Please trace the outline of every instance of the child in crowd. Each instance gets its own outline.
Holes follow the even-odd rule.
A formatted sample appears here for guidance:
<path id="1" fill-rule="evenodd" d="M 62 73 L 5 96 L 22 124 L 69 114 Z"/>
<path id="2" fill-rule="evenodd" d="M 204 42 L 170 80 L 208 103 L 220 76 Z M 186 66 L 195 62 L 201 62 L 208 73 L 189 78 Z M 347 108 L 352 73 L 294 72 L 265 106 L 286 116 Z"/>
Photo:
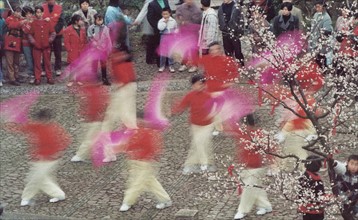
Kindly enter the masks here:
<path id="1" fill-rule="evenodd" d="M 140 125 L 139 128 L 131 131 L 133 133 L 124 148 L 125 152 L 128 156 L 129 178 L 127 188 L 124 193 L 123 203 L 119 210 L 123 212 L 129 210 L 143 191 L 153 192 L 159 202 L 156 206 L 157 209 L 163 209 L 172 205 L 172 202 L 168 194 L 156 178 L 156 165 L 155 161 L 157 160 L 163 146 L 163 140 L 161 131 L 146 125 Z"/>
<path id="2" fill-rule="evenodd" d="M 97 49 L 99 53 L 106 53 L 107 56 L 110 51 L 106 50 L 106 48 L 111 48 L 112 46 L 108 27 L 104 25 L 104 19 L 103 15 L 99 14 L 95 14 L 94 17 L 95 21 L 94 24 L 90 25 L 87 31 L 87 36 L 90 43 L 91 41 L 91 45 Z M 103 60 L 95 60 L 93 63 L 93 69 L 97 74 L 98 66 L 98 62 L 100 62 L 102 78 L 102 81 L 104 85 L 111 85 L 109 81 L 108 82 L 107 74 L 106 61 L 105 59 Z"/>
<path id="3" fill-rule="evenodd" d="M 180 104 L 174 107 L 172 111 L 173 114 L 178 114 L 189 108 L 190 112 L 191 134 L 191 145 L 183 170 L 183 174 L 189 174 L 193 172 L 197 172 L 197 167 L 199 164 L 201 171 L 215 171 L 216 169 L 213 163 L 212 137 L 211 133 L 214 127 L 213 122 L 213 117 L 212 112 L 214 104 L 210 95 L 206 89 L 205 77 L 201 75 L 196 75 L 191 79 L 192 86 L 192 90 L 181 100 Z"/>
<path id="4" fill-rule="evenodd" d="M 299 179 L 299 192 L 297 201 L 299 206 L 298 209 L 303 215 L 303 220 L 324 220 L 324 208 L 323 204 L 325 192 L 323 182 L 318 172 L 322 166 L 322 161 L 318 156 L 312 155 L 308 156 L 305 162 L 305 167 L 306 169 L 304 173 Z"/>
<path id="5" fill-rule="evenodd" d="M 344 219 L 353 219 L 358 217 L 358 155 L 354 154 L 348 157 L 347 164 L 342 163 L 336 160 L 334 164 L 334 169 L 337 175 L 336 178 L 338 193 L 342 200 L 342 215 Z"/>
<path id="6" fill-rule="evenodd" d="M 32 50 L 32 46 L 29 41 L 28 36 L 29 32 L 30 34 L 31 24 L 35 18 L 34 15 L 34 11 L 31 7 L 27 6 L 25 6 L 22 11 L 22 15 L 25 19 L 25 22 L 22 28 L 24 35 L 22 39 L 22 48 L 26 62 L 27 66 L 27 71 L 30 79 L 29 83 L 34 83 L 34 68 Z"/>
<path id="7" fill-rule="evenodd" d="M 57 184 L 54 177 L 54 172 L 58 166 L 60 153 L 62 151 L 68 147 L 70 143 L 70 137 L 66 130 L 56 123 L 51 121 L 52 119 L 52 112 L 48 109 L 43 109 L 35 114 L 35 121 L 32 121 L 25 124 L 19 125 L 14 128 L 15 131 L 19 131 L 25 134 L 28 140 L 32 159 L 30 171 L 27 178 L 27 183 L 22 194 L 21 206 L 26 206 L 31 204 L 33 198 L 41 191 L 52 197 L 49 201 L 53 203 L 65 199 L 65 194 Z"/>
<path id="8" fill-rule="evenodd" d="M 6 24 L 8 29 L 7 36 L 5 34 L 4 44 L 6 63 L 9 81 L 10 84 L 16 86 L 20 86 L 19 65 L 20 59 L 19 61 L 20 56 L 21 46 L 22 27 L 25 21 L 21 16 L 21 11 L 23 10 L 19 7 L 15 7 L 13 12 L 10 16 L 6 18 Z"/>
<path id="9" fill-rule="evenodd" d="M 175 32 L 177 28 L 177 23 L 175 19 L 171 17 L 171 9 L 166 7 L 162 9 L 162 17 L 158 22 L 158 27 L 157 27 L 161 34 L 161 42 L 163 42 L 163 39 L 166 34 L 170 34 Z M 160 65 L 159 72 L 163 72 L 165 68 L 167 59 L 168 59 L 169 69 L 169 71 L 173 73 L 174 72 L 175 72 L 174 66 L 173 68 L 174 63 L 173 59 L 169 57 L 160 56 Z"/>
<path id="10" fill-rule="evenodd" d="M 240 172 L 239 174 L 243 184 L 243 190 L 241 196 L 239 207 L 234 219 L 243 219 L 251 210 L 255 204 L 257 207 L 256 215 L 263 215 L 272 211 L 272 206 L 268 198 L 267 193 L 262 185 L 262 179 L 266 173 L 266 167 L 269 161 L 263 152 L 259 153 L 262 149 L 259 145 L 260 142 L 265 142 L 266 145 L 268 141 L 262 141 L 259 139 L 263 139 L 263 132 L 255 126 L 255 121 L 253 115 L 246 116 L 244 126 L 238 127 L 233 126 L 235 139 L 238 146 L 238 154 L 237 152 L 238 163 L 243 165 L 245 169 Z"/>
<path id="11" fill-rule="evenodd" d="M 71 19 L 71 25 L 68 26 L 64 31 L 64 45 L 67 51 L 67 61 L 69 65 L 77 59 L 81 54 L 81 53 L 85 47 L 87 42 L 86 30 L 83 26 L 84 24 L 81 16 L 77 14 L 74 14 Z M 73 85 L 73 80 L 66 85 L 69 86 L 69 87 Z M 74 79 L 76 82 L 76 77 L 75 74 L 77 73 L 71 73 L 74 74 Z M 83 84 L 81 82 L 77 82 L 80 86 L 81 85 Z"/>
<path id="12" fill-rule="evenodd" d="M 51 49 L 50 45 L 54 40 L 56 36 L 56 33 L 54 29 L 50 24 L 50 23 L 43 19 L 44 10 L 42 6 L 35 6 L 35 14 L 36 18 L 31 24 L 30 31 L 28 37 L 30 42 L 33 46 L 33 55 L 35 66 L 35 78 L 34 85 L 40 85 L 41 81 L 41 61 L 43 57 L 46 74 L 47 79 L 47 83 L 53 85 L 54 81 L 52 76 L 51 63 L 50 59 Z"/>

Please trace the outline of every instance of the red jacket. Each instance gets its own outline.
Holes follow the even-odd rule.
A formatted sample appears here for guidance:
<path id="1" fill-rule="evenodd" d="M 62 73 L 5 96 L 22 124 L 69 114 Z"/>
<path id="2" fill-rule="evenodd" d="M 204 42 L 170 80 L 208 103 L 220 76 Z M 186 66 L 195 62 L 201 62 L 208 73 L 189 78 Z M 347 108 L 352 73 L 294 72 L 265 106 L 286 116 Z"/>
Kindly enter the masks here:
<path id="1" fill-rule="evenodd" d="M 126 62 L 128 61 L 122 62 L 116 62 L 112 60 L 112 71 L 113 79 L 114 83 L 120 84 L 121 83 L 126 84 L 132 82 L 134 82 L 136 78 L 135 68 L 134 67 L 133 62 Z"/>
<path id="2" fill-rule="evenodd" d="M 298 70 L 296 74 L 296 78 L 301 88 L 310 91 L 317 91 L 323 87 L 324 81 L 321 71 L 322 71 L 319 66 L 315 61 L 310 61 L 307 65 L 302 65 L 300 69 Z"/>
<path id="3" fill-rule="evenodd" d="M 50 21 L 51 27 L 55 29 L 55 27 L 59 21 L 60 18 L 62 13 L 62 6 L 58 4 L 55 4 L 53 8 L 53 12 L 52 10 L 51 14 L 48 7 L 48 3 L 45 3 L 41 6 L 44 8 L 44 12 L 43 16 L 44 20 L 46 18 L 50 18 Z M 62 35 L 62 29 L 58 34 L 58 35 Z"/>
<path id="4" fill-rule="evenodd" d="M 210 95 L 207 91 L 191 91 L 183 98 L 179 105 L 175 106 L 172 111 L 175 114 L 183 112 L 185 109 L 190 108 L 190 122 L 195 125 L 198 125 L 203 126 L 211 124 L 213 118 L 209 116 L 209 115 L 212 110 L 214 102 L 213 101 Z"/>
<path id="5" fill-rule="evenodd" d="M 54 28 L 46 21 L 42 19 L 36 19 L 31 23 L 30 34 L 28 35 L 30 43 L 33 44 L 36 49 L 44 49 L 49 48 L 56 35 Z"/>
<path id="6" fill-rule="evenodd" d="M 31 155 L 33 160 L 53 160 L 59 158 L 59 153 L 68 147 L 70 143 L 70 137 L 66 130 L 55 123 L 46 123 L 32 122 L 20 126 L 20 131 L 24 132 L 29 142 Z"/>
<path id="7" fill-rule="evenodd" d="M 80 34 L 77 33 L 72 24 L 64 30 L 64 45 L 68 53 L 67 60 L 68 63 L 71 63 L 78 58 L 85 47 L 87 42 L 86 32 L 84 28 L 80 28 Z"/>
<path id="8" fill-rule="evenodd" d="M 135 130 L 133 135 L 130 138 L 127 144 L 126 148 L 126 152 L 129 157 L 130 160 L 139 160 L 150 161 L 155 160 L 157 156 L 161 153 L 161 149 L 163 144 L 163 140 L 160 131 L 154 129 L 141 127 L 136 130 Z"/>
<path id="9" fill-rule="evenodd" d="M 109 98 L 107 90 L 102 87 L 103 86 L 95 85 L 87 85 L 79 88 L 80 100 L 79 98 L 80 104 L 80 112 L 81 116 L 84 116 L 86 122 L 92 122 L 103 121 L 104 117 L 105 111 L 108 105 Z"/>
<path id="10" fill-rule="evenodd" d="M 233 58 L 224 55 L 222 56 L 216 56 L 206 55 L 199 59 L 197 63 L 200 67 L 200 65 L 204 67 L 205 73 L 206 82 L 208 91 L 211 92 L 224 91 L 227 87 L 227 83 L 233 82 L 235 78 L 239 78 L 238 70 L 239 66 Z"/>
<path id="11" fill-rule="evenodd" d="M 357 45 L 357 42 L 353 42 L 353 40 L 349 37 L 345 37 L 341 44 L 341 46 L 339 52 L 352 57 L 358 56 L 358 52 L 356 48 L 355 51 L 353 48 L 356 43 Z M 353 35 L 357 38 L 358 38 L 358 26 L 356 26 L 353 31 Z"/>

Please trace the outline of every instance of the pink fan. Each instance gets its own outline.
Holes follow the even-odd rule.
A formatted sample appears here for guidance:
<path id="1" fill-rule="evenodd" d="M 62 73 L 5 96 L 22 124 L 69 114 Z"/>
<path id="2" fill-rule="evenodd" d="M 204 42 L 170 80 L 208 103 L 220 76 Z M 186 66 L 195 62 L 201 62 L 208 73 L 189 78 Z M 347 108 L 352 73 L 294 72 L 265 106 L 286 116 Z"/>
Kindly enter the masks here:
<path id="1" fill-rule="evenodd" d="M 301 31 L 291 31 L 280 35 L 278 38 L 276 43 L 278 51 L 281 54 L 285 61 L 290 60 L 296 57 L 301 52 L 304 47 L 305 41 L 303 35 Z"/>
<path id="2" fill-rule="evenodd" d="M 254 110 L 254 102 L 251 97 L 253 97 L 249 95 L 241 92 L 237 90 L 231 89 L 227 89 L 229 90 L 226 90 L 223 96 L 225 101 L 220 112 L 221 118 L 224 121 L 228 120 L 233 121 L 237 121 Z"/>
<path id="3" fill-rule="evenodd" d="M 144 118 L 149 124 L 155 128 L 161 129 L 165 129 L 169 126 L 169 122 L 167 118 L 164 117 L 161 110 L 162 108 L 162 103 L 165 90 L 169 82 L 170 77 L 168 73 L 162 73 L 158 75 L 157 75 L 155 79 L 153 81 L 150 89 L 146 103 L 144 113 Z"/>
<path id="4" fill-rule="evenodd" d="M 109 151 L 110 151 L 115 154 L 117 154 L 123 151 L 121 147 L 122 145 L 126 143 L 134 132 L 131 130 L 125 129 L 121 129 L 123 130 L 118 130 L 111 132 L 102 132 L 98 134 L 95 140 L 95 142 L 92 148 L 91 156 L 93 164 L 96 168 L 103 166 L 103 160 L 105 157 L 105 152 L 107 147 Z"/>
<path id="5" fill-rule="evenodd" d="M 34 91 L 3 101 L 0 105 L 0 116 L 5 122 L 22 123 L 26 123 L 28 120 L 28 116 L 30 108 L 32 105 L 38 98 L 40 94 L 38 91 Z"/>
<path id="6" fill-rule="evenodd" d="M 200 26 L 193 24 L 183 26 L 178 33 L 166 35 L 164 36 L 158 49 L 158 54 L 162 56 L 171 57 L 177 61 L 192 59 L 195 57 L 198 49 L 197 46 L 198 37 L 196 33 L 198 33 Z"/>

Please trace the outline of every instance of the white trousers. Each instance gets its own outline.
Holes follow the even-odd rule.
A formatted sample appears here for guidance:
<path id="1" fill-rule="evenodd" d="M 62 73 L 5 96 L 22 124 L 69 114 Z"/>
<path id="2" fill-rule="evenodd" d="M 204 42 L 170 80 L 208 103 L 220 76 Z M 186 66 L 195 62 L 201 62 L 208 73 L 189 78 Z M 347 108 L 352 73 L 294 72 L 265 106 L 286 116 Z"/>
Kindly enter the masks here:
<path id="1" fill-rule="evenodd" d="M 65 193 L 61 189 L 56 182 L 54 175 L 53 175 L 56 170 L 59 160 L 53 161 L 41 161 L 31 162 L 31 166 L 30 171 L 27 178 L 27 183 L 24 190 L 22 194 L 22 200 L 29 200 L 33 198 L 38 192 L 42 191 L 48 195 L 52 198 L 56 198 L 65 199 Z"/>
<path id="2" fill-rule="evenodd" d="M 111 131 L 118 127 L 120 121 L 128 128 L 133 129 L 137 128 L 136 115 L 136 93 L 137 85 L 134 81 L 116 89 L 111 96 L 110 103 L 106 111 L 104 120 L 102 124 L 102 131 Z"/>
<path id="3" fill-rule="evenodd" d="M 263 168 L 259 168 L 255 169 L 246 169 L 239 173 L 242 179 L 246 186 L 243 187 L 243 191 L 241 195 L 240 203 L 238 208 L 238 212 L 244 213 L 249 213 L 252 209 L 255 204 L 257 208 L 261 208 L 270 209 L 272 208 L 272 206 L 268 199 L 266 191 L 262 188 L 254 187 L 254 185 L 261 186 L 262 180 L 261 182 L 261 178 L 265 175 L 267 169 Z"/>
<path id="4" fill-rule="evenodd" d="M 159 202 L 166 202 L 170 201 L 170 197 L 156 178 L 156 170 L 155 165 L 153 162 L 133 160 L 128 160 L 129 172 L 129 176 L 128 185 L 126 190 L 124 194 L 124 198 L 123 203 L 129 205 L 133 205 L 137 200 L 140 195 L 144 192 L 149 192 L 153 193 Z"/>
<path id="5" fill-rule="evenodd" d="M 102 122 L 90 122 L 88 123 L 84 123 L 83 126 L 83 140 L 79 148 L 76 153 L 77 156 L 83 159 L 88 159 L 90 156 L 90 152 L 94 143 L 96 136 L 101 130 Z"/>
<path id="6" fill-rule="evenodd" d="M 205 165 L 209 165 L 213 163 L 213 159 L 212 138 L 212 133 L 214 125 L 212 124 L 204 126 L 194 125 L 192 123 L 191 128 L 191 133 L 192 137 L 191 144 L 187 158 L 185 162 L 185 166 L 191 166 L 196 164 Z"/>

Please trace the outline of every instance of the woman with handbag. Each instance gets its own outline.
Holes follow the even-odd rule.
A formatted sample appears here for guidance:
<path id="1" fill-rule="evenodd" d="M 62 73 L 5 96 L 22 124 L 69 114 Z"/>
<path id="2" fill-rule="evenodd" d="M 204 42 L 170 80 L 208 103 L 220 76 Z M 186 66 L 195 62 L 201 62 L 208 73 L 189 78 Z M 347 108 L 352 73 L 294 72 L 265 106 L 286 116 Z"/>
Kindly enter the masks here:
<path id="1" fill-rule="evenodd" d="M 16 7 L 11 15 L 5 21 L 8 28 L 8 32 L 6 33 L 4 41 L 4 45 L 5 55 L 8 73 L 8 77 L 11 85 L 18 86 L 20 85 L 18 76 L 19 72 L 19 60 L 21 48 L 22 33 L 21 29 L 25 21 L 21 16 L 21 7 Z"/>

